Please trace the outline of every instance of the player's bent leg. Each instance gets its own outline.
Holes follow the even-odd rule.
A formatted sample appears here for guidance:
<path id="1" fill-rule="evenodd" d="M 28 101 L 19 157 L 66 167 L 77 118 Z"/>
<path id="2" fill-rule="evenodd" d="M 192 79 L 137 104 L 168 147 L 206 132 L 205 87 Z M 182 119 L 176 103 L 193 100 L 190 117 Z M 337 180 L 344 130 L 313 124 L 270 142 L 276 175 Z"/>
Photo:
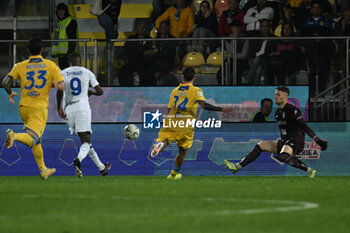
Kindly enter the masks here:
<path id="1" fill-rule="evenodd" d="M 44 162 L 44 158 L 43 151 L 41 143 L 41 139 L 38 134 L 37 134 L 33 131 L 29 129 L 27 131 L 28 136 L 29 135 L 30 135 L 33 141 L 32 152 L 35 160 L 40 171 L 40 175 L 41 179 L 45 180 L 48 179 L 49 176 L 53 175 L 56 171 L 56 169 L 54 168 L 47 168 Z M 21 134 L 19 135 L 26 136 L 26 134 L 25 134 Z M 16 137 L 17 139 L 17 134 Z"/>
<path id="2" fill-rule="evenodd" d="M 261 141 L 254 147 L 252 151 L 247 154 L 239 163 L 233 163 L 226 160 L 224 160 L 225 165 L 232 173 L 236 173 L 243 167 L 244 167 L 254 161 L 259 157 L 262 152 L 272 152 L 272 153 L 277 151 L 277 142 L 275 141 Z"/>
<path id="3" fill-rule="evenodd" d="M 281 151 L 277 153 L 281 154 L 284 153 L 289 155 L 290 159 L 291 158 L 295 156 L 294 153 L 293 148 L 289 145 L 284 145 L 281 150 Z"/>
<path id="4" fill-rule="evenodd" d="M 28 129 L 27 132 L 28 133 L 16 133 L 11 129 L 7 129 L 9 130 L 6 130 L 7 137 L 6 142 L 6 148 L 11 148 L 15 140 L 22 143 L 23 144 L 30 148 L 31 148 L 35 145 L 34 144 L 38 142 L 39 138 L 39 136 L 33 131 Z"/>
<path id="5" fill-rule="evenodd" d="M 168 144 L 168 139 L 165 139 L 165 140 L 157 142 L 155 143 L 157 144 L 154 144 L 151 154 L 151 157 L 155 157 L 161 152 L 163 151 L 161 150 L 165 150 L 164 149 L 169 143 Z"/>
<path id="6" fill-rule="evenodd" d="M 188 149 L 185 149 L 181 147 L 179 147 L 179 153 L 176 158 L 174 162 L 174 165 L 171 172 L 168 176 L 167 179 L 169 179 L 178 180 L 182 178 L 182 176 L 179 172 L 182 165 L 185 159 Z"/>
<path id="7" fill-rule="evenodd" d="M 90 149 L 88 153 L 90 158 L 98 168 L 102 176 L 106 176 L 111 168 L 112 166 L 113 165 L 109 162 L 107 162 L 104 164 L 101 162 L 98 155 L 94 149 L 91 143 L 90 145 Z"/>
<path id="8" fill-rule="evenodd" d="M 41 144 L 41 143 L 34 145 L 32 148 L 33 155 L 35 159 L 37 164 L 40 171 L 42 171 L 46 169 L 45 162 L 44 164 L 43 150 Z"/>
<path id="9" fill-rule="evenodd" d="M 75 167 L 75 173 L 77 177 L 81 179 L 83 176 L 81 165 L 82 160 L 87 156 L 90 149 L 90 144 L 91 132 L 87 132 L 79 132 L 77 133 L 80 138 L 81 142 L 81 146 L 79 150 L 78 156 L 74 159 L 73 163 Z"/>
<path id="10" fill-rule="evenodd" d="M 80 148 L 77 158 L 78 158 L 80 162 L 82 162 L 88 154 L 88 153 L 90 149 L 90 144 L 86 142 L 84 142 L 80 147 Z"/>
<path id="11" fill-rule="evenodd" d="M 15 133 L 15 140 L 22 143 L 23 144 L 30 148 L 32 148 L 37 141 L 37 138 L 32 136 L 28 133 Z"/>
<path id="12" fill-rule="evenodd" d="M 275 154 L 277 154 L 278 153 L 277 146 L 278 141 L 260 141 L 258 144 L 264 153 L 265 152 L 269 152 Z"/>
<path id="13" fill-rule="evenodd" d="M 300 169 L 304 171 L 308 174 L 310 178 L 316 178 L 317 174 L 317 171 L 308 166 L 300 160 L 294 157 L 291 157 L 289 161 L 288 160 L 288 164 L 296 168 Z"/>
<path id="14" fill-rule="evenodd" d="M 45 180 L 48 179 L 49 176 L 53 175 L 56 171 L 56 169 L 54 168 L 47 168 L 45 165 L 43 155 L 43 151 L 40 141 L 37 145 L 36 143 L 32 148 L 32 151 L 35 159 L 40 171 L 40 175 L 41 179 Z"/>
<path id="15" fill-rule="evenodd" d="M 317 175 L 317 171 L 309 167 L 304 163 L 295 157 L 292 147 L 288 145 L 284 145 L 281 150 L 281 152 L 275 157 L 281 162 L 289 164 L 289 165 L 302 170 L 308 173 L 308 174 L 311 178 L 315 178 Z"/>
<path id="16" fill-rule="evenodd" d="M 79 132 L 77 133 L 81 141 L 81 144 L 85 143 L 89 143 L 90 145 L 91 141 L 91 132 L 87 131 L 85 132 Z"/>

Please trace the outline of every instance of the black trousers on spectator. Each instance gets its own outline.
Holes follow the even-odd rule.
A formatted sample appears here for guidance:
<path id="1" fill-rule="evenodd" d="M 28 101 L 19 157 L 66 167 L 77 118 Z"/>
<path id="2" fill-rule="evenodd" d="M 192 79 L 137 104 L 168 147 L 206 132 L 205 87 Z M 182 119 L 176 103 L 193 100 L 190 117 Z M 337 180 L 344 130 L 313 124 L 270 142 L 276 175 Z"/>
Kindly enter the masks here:
<path id="1" fill-rule="evenodd" d="M 144 63 L 129 63 L 125 65 L 119 70 L 118 75 L 119 82 L 121 86 L 133 86 L 134 84 L 133 73 L 138 73 L 140 77 L 140 86 L 155 86 L 156 84 L 156 80 L 153 73 L 151 68 L 147 65 L 147 61 L 142 62 Z"/>

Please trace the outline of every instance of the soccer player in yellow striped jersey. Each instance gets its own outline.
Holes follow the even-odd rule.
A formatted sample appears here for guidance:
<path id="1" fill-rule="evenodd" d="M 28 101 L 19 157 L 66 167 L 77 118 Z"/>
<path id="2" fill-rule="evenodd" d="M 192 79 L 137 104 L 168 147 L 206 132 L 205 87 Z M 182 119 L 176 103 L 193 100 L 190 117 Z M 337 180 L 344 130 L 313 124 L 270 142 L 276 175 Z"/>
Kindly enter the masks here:
<path id="1" fill-rule="evenodd" d="M 43 44 L 40 38 L 33 38 L 28 45 L 27 50 L 30 55 L 29 59 L 19 63 L 17 63 L 3 81 L 3 86 L 8 94 L 8 98 L 11 103 L 14 104 L 14 96 L 18 96 L 18 94 L 10 89 L 14 79 L 15 80 L 20 79 L 21 87 L 21 96 L 19 104 L 19 113 L 24 125 L 25 133 L 16 133 L 9 128 L 6 132 L 7 134 L 6 147 L 11 148 L 15 140 L 22 143 L 32 149 L 33 154 L 39 168 L 41 178 L 45 180 L 56 171 L 55 168 L 47 168 L 45 165 L 43 155 L 43 150 L 41 144 L 41 138 L 45 129 L 46 124 L 49 100 L 49 94 L 52 86 L 61 91 L 64 89 L 64 80 L 57 65 L 53 62 L 42 57 L 41 54 L 43 50 Z"/>
<path id="2" fill-rule="evenodd" d="M 181 179 L 182 176 L 179 172 L 189 148 L 192 146 L 194 134 L 194 127 L 179 127 L 179 121 L 183 123 L 196 118 L 198 104 L 204 109 L 212 111 L 232 112 L 234 108 L 225 108 L 214 106 L 206 102 L 205 98 L 201 89 L 197 87 L 193 86 L 195 72 L 193 68 L 189 67 L 183 71 L 182 83 L 172 91 L 168 105 L 169 111 L 168 115 L 164 123 L 167 127 L 163 126 L 159 132 L 158 137 L 151 153 L 152 158 L 156 156 L 168 145 L 174 141 L 176 141 L 179 149 L 179 153 L 175 160 L 173 168 L 167 179 L 176 180 Z"/>

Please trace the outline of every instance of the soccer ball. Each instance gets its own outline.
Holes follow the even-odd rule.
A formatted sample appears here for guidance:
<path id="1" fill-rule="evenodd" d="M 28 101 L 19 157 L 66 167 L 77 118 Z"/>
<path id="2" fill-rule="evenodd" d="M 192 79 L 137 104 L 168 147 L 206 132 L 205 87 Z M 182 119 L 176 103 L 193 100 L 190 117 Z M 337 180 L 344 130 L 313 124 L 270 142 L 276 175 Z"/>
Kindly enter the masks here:
<path id="1" fill-rule="evenodd" d="M 139 128 L 135 125 L 134 124 L 130 124 L 126 126 L 125 125 L 124 131 L 124 135 L 126 139 L 133 140 L 137 139 L 139 136 L 140 132 Z"/>

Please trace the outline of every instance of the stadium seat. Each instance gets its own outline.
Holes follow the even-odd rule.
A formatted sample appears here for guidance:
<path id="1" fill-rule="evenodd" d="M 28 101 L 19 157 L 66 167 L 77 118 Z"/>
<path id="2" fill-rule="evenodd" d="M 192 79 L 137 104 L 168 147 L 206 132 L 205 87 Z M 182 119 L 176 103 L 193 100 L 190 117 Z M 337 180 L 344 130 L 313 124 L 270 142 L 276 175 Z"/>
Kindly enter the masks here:
<path id="1" fill-rule="evenodd" d="M 216 74 L 217 72 L 220 68 L 222 64 L 222 52 L 218 51 L 219 52 L 214 52 L 209 55 L 207 59 L 206 65 L 205 66 L 201 66 L 201 70 L 200 68 L 201 73 L 206 74 Z"/>
<path id="2" fill-rule="evenodd" d="M 228 9 L 229 8 L 228 5 L 228 0 L 217 0 L 215 4 L 215 12 L 217 16 L 217 17 L 221 17 L 222 12 Z"/>
<path id="3" fill-rule="evenodd" d="M 151 39 L 152 38 L 156 38 L 158 33 L 158 31 L 156 27 L 153 27 L 149 34 L 150 34 Z"/>
<path id="4" fill-rule="evenodd" d="M 220 67 L 222 64 L 222 52 L 220 51 L 216 51 L 218 52 L 214 52 L 209 55 L 207 59 L 207 65 L 210 65 Z"/>
<path id="5" fill-rule="evenodd" d="M 205 1 L 203 0 L 195 0 L 192 2 L 192 6 L 191 6 L 194 11 L 196 12 L 200 10 L 200 5 L 202 1 Z M 213 9 L 213 5 L 212 1 L 209 0 L 210 9 Z"/>
<path id="6" fill-rule="evenodd" d="M 194 68 L 196 73 L 199 73 L 200 71 L 200 66 L 204 65 L 205 64 L 205 60 L 203 55 L 199 52 L 189 52 L 191 53 L 187 53 L 183 59 L 183 67 L 192 67 Z"/>

